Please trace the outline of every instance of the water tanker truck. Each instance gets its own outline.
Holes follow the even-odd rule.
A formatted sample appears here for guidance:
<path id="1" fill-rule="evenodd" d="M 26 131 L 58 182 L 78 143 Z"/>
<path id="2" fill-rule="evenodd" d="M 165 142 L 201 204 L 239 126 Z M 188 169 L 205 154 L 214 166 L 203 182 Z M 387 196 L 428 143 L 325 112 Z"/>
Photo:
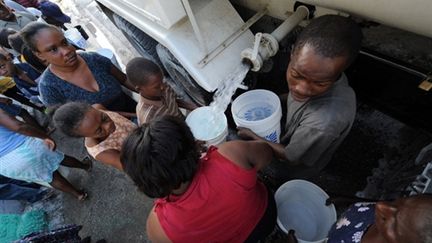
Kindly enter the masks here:
<path id="1" fill-rule="evenodd" d="M 254 72 L 262 73 L 277 65 L 277 60 L 272 60 L 281 50 L 284 42 L 310 20 L 325 14 L 336 14 L 355 18 L 358 22 L 378 24 L 406 31 L 426 38 L 432 38 L 432 14 L 432 1 L 428 0 L 365 0 L 359 1 L 337 0 L 305 0 L 299 1 L 283 0 L 117 0 L 96 0 L 100 7 L 122 32 L 142 56 L 149 58 L 160 64 L 173 81 L 175 86 L 186 93 L 189 98 L 200 105 L 208 105 L 212 98 L 212 94 L 226 84 L 227 80 L 245 60 L 250 64 L 249 68 Z M 420 69 L 406 65 L 393 58 L 386 58 L 372 51 L 363 50 L 357 63 L 348 71 L 351 85 L 355 90 L 360 101 L 359 111 L 367 114 L 359 114 L 358 128 L 354 125 L 352 133 L 356 134 L 355 129 L 376 130 L 375 134 L 370 135 L 364 147 L 370 145 L 372 140 L 376 141 L 391 129 L 395 129 L 392 134 L 399 134 L 400 130 L 396 124 L 403 124 L 422 134 L 422 141 L 409 151 L 400 150 L 399 153 L 411 153 L 411 157 L 406 156 L 399 159 L 406 161 L 398 166 L 382 166 L 390 163 L 390 158 L 384 164 L 379 156 L 388 153 L 389 141 L 382 141 L 383 147 L 375 154 L 374 163 L 376 168 L 366 187 L 373 187 L 370 181 L 381 179 L 381 195 L 385 191 L 407 191 L 411 193 L 421 191 L 431 191 L 429 183 L 432 177 L 429 173 L 432 169 L 427 148 L 416 158 L 417 152 L 430 142 L 432 97 L 429 91 L 432 87 L 428 74 L 430 70 Z M 366 124 L 363 117 L 371 117 L 371 111 L 364 111 L 362 104 L 373 107 L 384 114 Z M 398 144 L 415 144 L 411 142 L 403 142 L 395 135 L 392 139 L 398 140 Z M 383 119 L 393 119 L 392 125 L 386 125 Z M 373 122 L 375 127 L 363 128 Z M 405 166 L 407 160 L 412 161 L 411 166 Z M 360 146 L 358 141 L 352 143 Z M 376 164 L 380 158 L 380 164 Z"/>

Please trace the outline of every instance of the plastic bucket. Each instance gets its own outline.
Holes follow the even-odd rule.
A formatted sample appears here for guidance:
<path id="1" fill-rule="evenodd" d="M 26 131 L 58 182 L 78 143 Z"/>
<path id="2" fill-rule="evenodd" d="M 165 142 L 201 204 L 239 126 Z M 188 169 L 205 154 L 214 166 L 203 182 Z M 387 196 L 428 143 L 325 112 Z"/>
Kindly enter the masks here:
<path id="1" fill-rule="evenodd" d="M 84 49 L 87 47 L 87 43 L 85 39 L 81 34 L 78 29 L 74 28 L 70 28 L 64 32 L 65 38 L 69 40 L 74 44 L 79 47 L 83 49 Z"/>
<path id="2" fill-rule="evenodd" d="M 281 106 L 279 98 L 277 95 L 270 91 L 262 89 L 258 89 L 256 90 L 248 91 L 237 97 L 232 103 L 231 110 L 234 121 L 238 127 L 242 127 L 249 128 L 259 136 L 264 138 L 270 141 L 278 143 L 281 131 L 280 122 L 282 115 Z"/>
<path id="3" fill-rule="evenodd" d="M 331 227 L 336 221 L 336 211 L 334 205 L 325 206 L 325 203 L 329 196 L 318 186 L 310 182 L 303 180 L 291 180 L 279 187 L 275 194 L 275 199 L 278 213 L 277 222 L 280 229 L 286 233 L 291 229 L 295 230 L 295 234 L 299 243 L 319 243 L 326 242 L 328 233 Z"/>
<path id="4" fill-rule="evenodd" d="M 114 53 L 110 49 L 106 48 L 99 48 L 101 49 L 97 49 L 96 52 L 101 55 L 110 59 L 111 63 L 113 64 L 120 69 L 120 66 L 118 62 Z"/>
<path id="5" fill-rule="evenodd" d="M 197 140 L 205 141 L 207 145 L 216 145 L 221 143 L 225 141 L 228 134 L 228 130 L 227 121 L 225 114 L 216 112 L 212 108 L 208 106 L 203 106 L 205 107 L 200 107 L 194 110 L 187 116 L 186 121 L 187 124 L 190 128 L 194 136 Z"/>

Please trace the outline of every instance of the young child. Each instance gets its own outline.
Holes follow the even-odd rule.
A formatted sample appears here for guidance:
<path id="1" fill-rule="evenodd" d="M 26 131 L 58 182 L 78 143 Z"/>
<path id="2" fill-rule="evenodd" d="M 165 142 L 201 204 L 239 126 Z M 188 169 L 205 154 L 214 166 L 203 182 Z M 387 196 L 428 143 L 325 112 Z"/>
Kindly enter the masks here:
<path id="1" fill-rule="evenodd" d="M 65 134 L 71 137 L 85 137 L 85 146 L 89 154 L 95 159 L 103 163 L 114 167 L 119 170 L 123 170 L 120 160 L 120 150 L 124 140 L 136 127 L 134 123 L 116 112 L 107 111 L 102 105 L 98 104 L 91 105 L 86 103 L 74 102 L 70 102 L 60 106 L 56 109 L 50 111 L 54 125 Z"/>
<path id="2" fill-rule="evenodd" d="M 34 69 L 27 63 L 21 63 L 15 64 L 10 56 L 7 56 L 1 53 L 0 54 L 0 75 L 2 76 L 14 78 L 13 79 L 16 85 L 23 95 L 30 100 L 35 103 L 42 104 L 38 97 L 39 93 L 37 85 L 37 81 L 40 75 L 40 73 Z"/>
<path id="3" fill-rule="evenodd" d="M 139 125 L 149 122 L 155 118 L 164 115 L 170 115 L 184 119 L 183 115 L 179 109 L 179 107 L 189 110 L 197 109 L 197 106 L 195 105 L 176 98 L 175 92 L 167 85 L 163 81 L 163 73 L 160 67 L 152 61 L 141 57 L 138 57 L 133 59 L 127 64 L 126 71 L 127 78 L 131 84 L 135 86 L 136 91 L 140 93 L 140 99 L 137 105 L 136 110 Z"/>

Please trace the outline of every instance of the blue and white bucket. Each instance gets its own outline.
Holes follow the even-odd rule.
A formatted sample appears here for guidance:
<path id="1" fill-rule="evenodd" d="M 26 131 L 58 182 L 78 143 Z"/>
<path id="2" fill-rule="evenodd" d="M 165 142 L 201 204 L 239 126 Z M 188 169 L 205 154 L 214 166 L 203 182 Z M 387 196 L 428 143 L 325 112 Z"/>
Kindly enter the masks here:
<path id="1" fill-rule="evenodd" d="M 281 131 L 280 122 L 282 115 L 281 106 L 279 98 L 276 94 L 268 90 L 260 89 L 249 91 L 237 97 L 232 103 L 231 110 L 234 121 L 238 127 L 244 127 L 250 129 L 259 136 L 264 138 L 269 141 L 279 143 L 279 139 Z"/>

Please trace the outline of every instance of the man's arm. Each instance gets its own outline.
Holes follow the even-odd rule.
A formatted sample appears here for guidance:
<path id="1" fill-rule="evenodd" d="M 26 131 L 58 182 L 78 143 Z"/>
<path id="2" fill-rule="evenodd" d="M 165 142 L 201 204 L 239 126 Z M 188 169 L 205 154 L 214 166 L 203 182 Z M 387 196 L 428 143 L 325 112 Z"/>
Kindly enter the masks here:
<path id="1" fill-rule="evenodd" d="M 119 114 L 124 117 L 129 118 L 136 118 L 138 114 L 130 112 L 117 111 L 113 111 Z M 98 110 L 102 110 L 109 111 L 107 108 L 100 104 L 93 104 L 92 107 L 98 109 Z"/>
<path id="2" fill-rule="evenodd" d="M 271 142 L 265 139 L 260 137 L 249 129 L 240 127 L 238 129 L 238 136 L 239 136 L 244 139 L 258 141 L 266 143 L 273 151 L 274 155 L 278 158 L 282 160 L 287 160 L 286 154 L 285 151 L 285 146 L 281 144 Z"/>
<path id="3" fill-rule="evenodd" d="M 199 107 L 193 103 L 184 101 L 185 100 L 180 99 L 176 99 L 176 101 L 179 107 L 184 108 L 191 111 L 197 108 Z"/>

